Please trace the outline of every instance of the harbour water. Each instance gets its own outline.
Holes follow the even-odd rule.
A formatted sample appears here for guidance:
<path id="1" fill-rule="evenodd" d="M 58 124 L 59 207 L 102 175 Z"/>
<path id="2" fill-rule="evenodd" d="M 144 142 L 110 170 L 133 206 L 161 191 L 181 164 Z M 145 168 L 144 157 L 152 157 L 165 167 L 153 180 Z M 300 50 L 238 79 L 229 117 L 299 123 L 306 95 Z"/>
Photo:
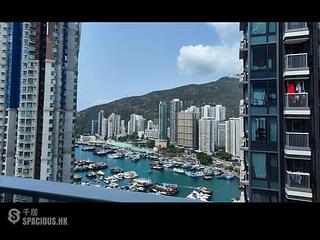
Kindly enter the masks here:
<path id="1" fill-rule="evenodd" d="M 103 170 L 106 176 L 112 175 L 109 168 L 118 167 L 126 171 L 136 171 L 140 178 L 148 178 L 152 180 L 152 183 L 168 183 L 177 184 L 179 188 L 179 192 L 175 196 L 184 198 L 191 193 L 193 188 L 198 187 L 206 187 L 214 191 L 213 197 L 210 201 L 217 202 L 231 202 L 232 199 L 240 197 L 239 179 L 235 178 L 231 180 L 221 179 L 215 177 L 211 180 L 206 180 L 202 178 L 193 178 L 186 175 L 173 172 L 172 169 L 165 169 L 161 171 L 157 170 L 152 170 L 152 173 L 149 173 L 151 160 L 144 158 L 137 162 L 133 162 L 129 159 L 122 158 L 116 159 L 109 159 L 108 156 L 101 156 L 95 155 L 90 151 L 82 151 L 82 146 L 79 146 L 76 150 L 76 160 L 86 160 L 88 159 L 97 162 L 103 162 L 108 164 L 108 168 Z M 118 181 L 119 186 L 127 185 L 127 179 Z M 82 181 L 88 180 L 85 175 L 88 172 L 82 172 L 78 173 L 82 176 Z"/>

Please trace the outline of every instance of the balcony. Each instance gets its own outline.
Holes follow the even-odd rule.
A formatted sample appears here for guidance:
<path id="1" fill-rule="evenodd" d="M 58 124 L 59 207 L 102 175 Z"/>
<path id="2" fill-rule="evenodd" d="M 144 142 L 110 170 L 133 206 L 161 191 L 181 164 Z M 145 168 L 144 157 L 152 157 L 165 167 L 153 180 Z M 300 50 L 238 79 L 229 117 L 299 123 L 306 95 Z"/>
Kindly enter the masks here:
<path id="1" fill-rule="evenodd" d="M 121 190 L 100 188 L 93 186 L 84 186 L 73 184 L 32 179 L 22 178 L 16 177 L 0 176 L 0 202 L 1 200 L 1 193 L 6 194 L 4 201 L 12 201 L 12 197 L 9 196 L 15 194 L 26 196 L 33 201 L 39 201 L 39 198 L 49 201 L 72 202 L 150 202 L 155 202 L 159 203 L 163 202 L 170 203 L 176 202 L 196 203 L 200 201 L 183 198 L 165 196 L 147 193 L 132 192 Z"/>
<path id="2" fill-rule="evenodd" d="M 287 182 L 285 186 L 285 190 L 286 196 L 287 198 L 292 200 L 307 201 L 312 201 L 312 190 L 310 186 L 310 173 L 300 172 L 287 171 L 286 173 L 287 177 Z"/>
<path id="3" fill-rule="evenodd" d="M 300 53 L 296 54 L 289 54 L 285 55 L 285 63 L 283 76 L 286 77 L 298 76 L 302 76 L 309 75 L 308 58 L 308 54 L 306 53 Z"/>
<path id="4" fill-rule="evenodd" d="M 296 44 L 304 42 L 308 40 L 309 38 L 309 31 L 307 26 L 307 22 L 286 22 L 285 25 L 284 33 L 283 38 L 285 44 Z"/>
<path id="5" fill-rule="evenodd" d="M 248 112 L 248 104 L 244 103 L 245 104 L 240 105 L 240 116 L 247 116 Z"/>
<path id="6" fill-rule="evenodd" d="M 246 151 L 248 150 L 248 138 L 244 137 L 241 139 L 241 144 L 240 149 Z"/>
<path id="7" fill-rule="evenodd" d="M 285 155 L 288 157 L 303 158 L 310 157 L 311 155 L 311 150 L 309 144 L 309 133 L 291 132 L 286 132 L 286 140 L 284 150 Z"/>
<path id="8" fill-rule="evenodd" d="M 247 71 L 243 71 L 242 73 L 241 71 L 240 78 L 240 83 L 243 84 L 247 84 L 248 82 L 248 75 Z"/>
<path id="9" fill-rule="evenodd" d="M 284 114 L 287 115 L 310 115 L 310 109 L 308 105 L 308 93 L 288 93 L 286 94 L 285 95 L 285 99 Z"/>
<path id="10" fill-rule="evenodd" d="M 246 56 L 248 52 L 248 43 L 247 38 L 246 40 L 243 36 L 240 41 L 240 46 L 239 57 L 240 59 L 244 59 Z"/>

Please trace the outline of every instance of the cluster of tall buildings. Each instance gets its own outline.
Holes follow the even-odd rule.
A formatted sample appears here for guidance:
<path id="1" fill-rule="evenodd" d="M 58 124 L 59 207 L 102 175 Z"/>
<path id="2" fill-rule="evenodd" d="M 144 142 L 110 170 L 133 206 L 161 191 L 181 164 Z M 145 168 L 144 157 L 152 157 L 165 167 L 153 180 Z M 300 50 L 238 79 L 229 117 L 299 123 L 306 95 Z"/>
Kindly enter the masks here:
<path id="1" fill-rule="evenodd" d="M 3 175 L 39 179 L 43 180 L 72 182 L 74 154 L 74 137 L 77 95 L 78 58 L 80 39 L 80 24 L 75 22 L 0 22 L 0 161 L 0 174 Z"/>
<path id="2" fill-rule="evenodd" d="M 243 88 L 243 105 L 242 112 L 243 120 L 242 145 L 243 157 L 241 163 L 240 183 L 244 186 L 245 199 L 250 202 L 320 202 L 320 117 L 319 113 L 320 103 L 319 59 L 320 27 L 319 22 L 240 22 L 240 29 L 243 33 L 240 44 L 240 57 L 243 61 L 243 67 L 240 77 L 240 81 Z"/>
<path id="3" fill-rule="evenodd" d="M 117 114 L 113 113 L 111 113 L 106 119 L 104 110 L 101 110 L 98 114 L 98 120 L 92 120 L 91 127 L 91 134 L 94 135 L 98 135 L 103 139 L 115 139 L 119 136 L 125 135 L 125 129 L 124 120 L 121 120 L 121 116 Z"/>
<path id="4" fill-rule="evenodd" d="M 211 154 L 221 148 L 235 156 L 240 156 L 240 141 L 241 123 L 240 118 L 233 118 L 225 122 L 225 107 L 221 105 L 212 106 L 208 105 L 205 105 L 201 107 L 191 106 L 184 110 L 183 106 L 183 102 L 178 99 L 173 99 L 171 102 L 159 102 L 159 135 L 158 142 L 162 143 L 168 141 L 170 144 L 192 150 L 199 150 Z"/>

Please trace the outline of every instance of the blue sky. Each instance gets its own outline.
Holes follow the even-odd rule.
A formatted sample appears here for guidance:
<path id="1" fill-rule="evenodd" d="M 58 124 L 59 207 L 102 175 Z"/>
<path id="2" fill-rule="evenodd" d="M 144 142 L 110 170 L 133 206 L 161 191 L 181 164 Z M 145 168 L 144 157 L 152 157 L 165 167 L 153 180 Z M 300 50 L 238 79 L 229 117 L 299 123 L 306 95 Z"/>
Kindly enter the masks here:
<path id="1" fill-rule="evenodd" d="M 237 23 L 83 23 L 82 27 L 79 60 L 78 101 L 77 109 L 82 110 L 91 106 L 108 102 L 128 96 L 142 95 L 152 91 L 172 88 L 193 83 L 202 83 L 217 80 L 219 77 L 234 73 L 240 73 L 240 62 L 238 58 L 238 47 L 240 35 Z"/>

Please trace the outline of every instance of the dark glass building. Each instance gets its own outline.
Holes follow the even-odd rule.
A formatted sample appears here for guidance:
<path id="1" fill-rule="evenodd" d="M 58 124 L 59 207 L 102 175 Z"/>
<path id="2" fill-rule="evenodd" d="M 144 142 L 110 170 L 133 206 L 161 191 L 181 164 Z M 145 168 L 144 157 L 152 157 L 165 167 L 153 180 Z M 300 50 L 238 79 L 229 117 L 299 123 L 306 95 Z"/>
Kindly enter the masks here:
<path id="1" fill-rule="evenodd" d="M 319 24 L 312 22 L 287 22 L 283 23 L 269 22 L 240 22 L 240 31 L 244 31 L 240 44 L 240 59 L 243 59 L 243 70 L 240 76 L 240 81 L 243 88 L 243 95 L 244 139 L 242 149 L 244 153 L 241 184 L 245 187 L 245 199 L 250 202 L 279 202 L 302 201 L 319 201 L 319 181 L 320 177 L 319 166 L 320 159 L 319 104 Z"/>

